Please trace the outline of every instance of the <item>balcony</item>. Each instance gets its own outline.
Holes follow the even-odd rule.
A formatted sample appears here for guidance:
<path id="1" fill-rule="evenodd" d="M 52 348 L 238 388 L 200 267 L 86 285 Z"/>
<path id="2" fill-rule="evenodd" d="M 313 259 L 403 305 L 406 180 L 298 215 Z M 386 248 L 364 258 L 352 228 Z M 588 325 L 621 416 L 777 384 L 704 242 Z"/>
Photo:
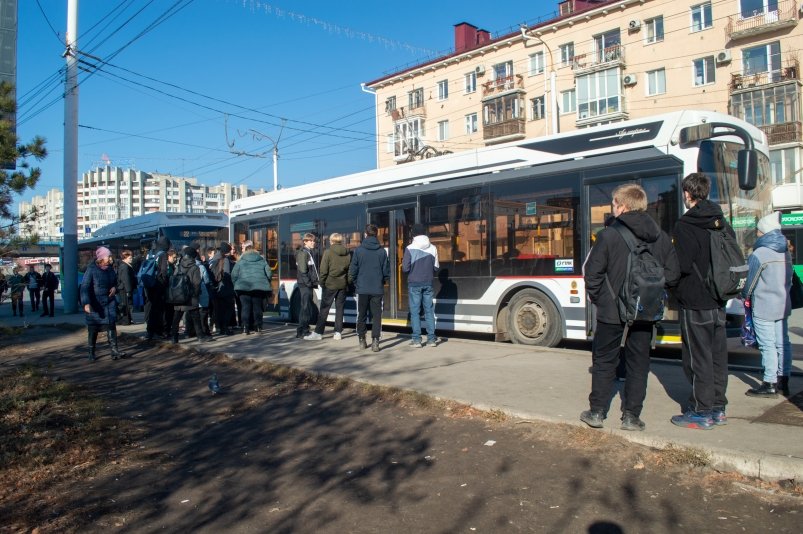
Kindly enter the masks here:
<path id="1" fill-rule="evenodd" d="M 756 11 L 750 16 L 746 17 L 739 14 L 728 17 L 728 23 L 725 29 L 728 39 L 735 40 L 770 32 L 783 28 L 795 26 L 798 22 L 798 5 L 796 0 L 778 0 L 776 9 L 762 12 Z"/>
<path id="2" fill-rule="evenodd" d="M 799 143 L 803 141 L 802 129 L 800 120 L 795 122 L 790 122 L 760 126 L 760 129 L 767 134 L 769 146 L 787 143 Z"/>
<path id="3" fill-rule="evenodd" d="M 625 68 L 625 51 L 624 46 L 620 44 L 616 44 L 597 51 L 575 55 L 573 59 L 572 68 L 577 76 L 617 66 Z"/>
<path id="4" fill-rule="evenodd" d="M 761 86 L 786 82 L 794 80 L 800 80 L 800 68 L 799 61 L 795 58 L 784 61 L 781 69 L 748 74 L 734 73 L 731 74 L 731 81 L 729 86 L 731 93 L 750 90 Z"/>
<path id="5" fill-rule="evenodd" d="M 487 124 L 483 126 L 483 139 L 491 144 L 505 142 L 525 137 L 525 118 L 515 118 L 492 124 Z"/>
<path id="6" fill-rule="evenodd" d="M 490 96 L 497 96 L 515 89 L 524 89 L 524 77 L 521 75 L 509 75 L 511 76 L 499 77 L 494 80 L 490 80 L 482 84 L 483 91 L 482 94 L 483 97 Z"/>

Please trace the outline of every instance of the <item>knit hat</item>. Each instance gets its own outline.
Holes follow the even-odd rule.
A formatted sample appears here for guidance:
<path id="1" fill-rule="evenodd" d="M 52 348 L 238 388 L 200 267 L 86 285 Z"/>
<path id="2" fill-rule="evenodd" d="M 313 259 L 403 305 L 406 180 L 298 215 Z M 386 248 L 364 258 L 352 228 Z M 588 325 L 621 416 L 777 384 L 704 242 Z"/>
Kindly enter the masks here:
<path id="1" fill-rule="evenodd" d="M 97 249 L 95 253 L 95 257 L 96 261 L 98 261 L 107 258 L 111 256 L 111 253 L 109 249 L 105 247 L 102 246 Z"/>
<path id="2" fill-rule="evenodd" d="M 231 252 L 232 248 L 230 244 L 226 242 L 222 242 L 220 246 L 220 250 L 221 254 L 227 254 Z"/>
<path id="3" fill-rule="evenodd" d="M 424 225 L 419 223 L 417 223 L 412 226 L 412 234 L 415 238 L 415 236 L 426 235 L 426 230 Z"/>
<path id="4" fill-rule="evenodd" d="M 764 234 L 766 234 L 774 230 L 781 230 L 780 216 L 780 212 L 772 212 L 759 220 L 757 224 L 757 229 Z"/>

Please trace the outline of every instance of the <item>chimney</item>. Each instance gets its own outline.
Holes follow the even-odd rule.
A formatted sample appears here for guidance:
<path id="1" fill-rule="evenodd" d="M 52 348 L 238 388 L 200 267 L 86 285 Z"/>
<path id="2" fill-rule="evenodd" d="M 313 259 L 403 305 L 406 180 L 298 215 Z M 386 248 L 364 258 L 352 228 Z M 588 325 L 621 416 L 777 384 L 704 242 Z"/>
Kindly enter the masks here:
<path id="1" fill-rule="evenodd" d="M 478 31 L 477 27 L 466 22 L 462 22 L 454 25 L 455 45 L 455 53 L 460 53 L 475 47 L 478 41 Z"/>
<path id="2" fill-rule="evenodd" d="M 490 32 L 486 30 L 481 29 L 477 31 L 477 38 L 476 45 L 480 46 L 484 45 L 490 42 L 491 37 L 490 36 Z"/>

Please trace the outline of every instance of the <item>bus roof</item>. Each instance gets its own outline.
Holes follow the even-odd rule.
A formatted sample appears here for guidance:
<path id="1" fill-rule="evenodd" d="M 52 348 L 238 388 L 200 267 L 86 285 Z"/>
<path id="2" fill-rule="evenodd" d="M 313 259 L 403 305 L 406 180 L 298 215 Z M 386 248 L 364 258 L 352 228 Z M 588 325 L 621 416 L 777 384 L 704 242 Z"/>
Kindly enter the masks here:
<path id="1" fill-rule="evenodd" d="M 726 114 L 709 111 L 684 110 L 632 120 L 468 150 L 395 166 L 361 172 L 261 194 L 233 201 L 230 206 L 231 218 L 343 197 L 356 196 L 378 191 L 463 177 L 566 160 L 572 160 L 607 153 L 628 151 L 646 147 L 664 147 L 679 144 L 679 129 L 708 122 L 737 124 L 749 132 L 757 147 L 767 152 L 766 138 L 761 130 L 745 122 Z M 737 136 L 724 136 L 719 139 L 742 143 Z"/>
<path id="2" fill-rule="evenodd" d="M 162 228 L 194 226 L 228 227 L 228 216 L 223 213 L 184 213 L 162 212 L 153 212 L 147 214 L 117 221 L 98 229 L 90 239 L 82 240 L 81 243 L 88 243 L 96 239 L 104 240 L 120 236 L 124 236 L 155 231 Z"/>

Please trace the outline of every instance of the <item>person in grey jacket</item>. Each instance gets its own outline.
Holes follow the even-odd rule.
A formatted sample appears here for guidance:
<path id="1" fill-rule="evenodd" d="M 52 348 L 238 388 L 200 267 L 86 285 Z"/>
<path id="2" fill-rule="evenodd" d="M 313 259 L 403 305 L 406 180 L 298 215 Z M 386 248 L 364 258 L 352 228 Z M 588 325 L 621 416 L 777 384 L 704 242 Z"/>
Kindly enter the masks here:
<path id="1" fill-rule="evenodd" d="M 758 220 L 757 233 L 758 238 L 748 259 L 748 276 L 742 296 L 751 299 L 755 332 L 760 349 L 764 371 L 763 380 L 760 386 L 747 390 L 746 395 L 756 397 L 777 397 L 778 389 L 788 389 L 788 378 L 791 371 L 791 346 L 788 333 L 788 318 L 791 312 L 790 292 L 792 272 L 792 262 L 787 246 L 787 240 L 781 232 L 780 213 L 774 212 Z"/>
<path id="2" fill-rule="evenodd" d="M 245 334 L 249 335 L 255 331 L 259 334 L 262 330 L 263 322 L 262 304 L 270 289 L 270 282 L 272 273 L 265 259 L 254 249 L 252 241 L 248 240 L 243 243 L 243 253 L 231 272 L 235 290 L 240 297 L 242 308 L 242 318 Z"/>
<path id="3" fill-rule="evenodd" d="M 325 251 L 321 261 L 320 270 L 320 284 L 323 286 L 320 311 L 314 332 L 304 337 L 305 340 L 321 340 L 325 325 L 332 303 L 335 302 L 335 330 L 333 339 L 340 340 L 342 336 L 343 319 L 347 287 L 347 277 L 351 261 L 348 250 L 343 246 L 343 236 L 338 233 L 332 233 L 329 237 L 331 245 L 329 249 Z"/>
<path id="4" fill-rule="evenodd" d="M 354 284 L 358 298 L 357 330 L 360 348 L 367 348 L 366 337 L 367 328 L 366 326 L 368 309 L 370 309 L 372 319 L 372 351 L 378 352 L 381 333 L 382 303 L 384 292 L 384 285 L 389 279 L 390 274 L 388 256 L 387 252 L 377 239 L 378 229 L 376 225 L 368 224 L 365 229 L 365 238 L 355 251 L 351 262 L 348 277 L 349 282 Z"/>

